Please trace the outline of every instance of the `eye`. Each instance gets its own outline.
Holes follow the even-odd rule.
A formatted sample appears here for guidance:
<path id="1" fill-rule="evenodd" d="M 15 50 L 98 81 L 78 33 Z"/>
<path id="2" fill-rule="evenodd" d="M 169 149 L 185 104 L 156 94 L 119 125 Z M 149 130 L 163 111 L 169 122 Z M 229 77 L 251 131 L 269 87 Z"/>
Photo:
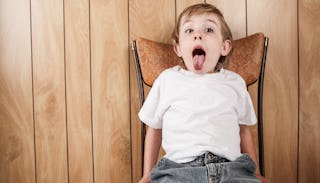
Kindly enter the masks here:
<path id="1" fill-rule="evenodd" d="M 192 33 L 193 31 L 193 29 L 189 29 L 191 28 L 187 29 L 183 32 L 188 33 Z"/>
<path id="2" fill-rule="evenodd" d="M 208 32 L 211 33 L 215 31 L 211 28 L 205 28 L 205 32 Z"/>

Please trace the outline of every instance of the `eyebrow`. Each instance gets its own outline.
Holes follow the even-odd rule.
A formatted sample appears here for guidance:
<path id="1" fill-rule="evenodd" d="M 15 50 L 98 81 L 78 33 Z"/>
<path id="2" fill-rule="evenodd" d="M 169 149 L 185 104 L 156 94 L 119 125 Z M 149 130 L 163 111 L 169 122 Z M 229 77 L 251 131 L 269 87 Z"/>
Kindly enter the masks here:
<path id="1" fill-rule="evenodd" d="M 210 22 L 211 22 L 217 26 L 218 26 L 217 22 L 211 19 L 205 19 Z M 185 20 L 187 21 L 182 22 L 181 26 L 185 25 L 187 23 L 192 21 L 189 19 Z"/>

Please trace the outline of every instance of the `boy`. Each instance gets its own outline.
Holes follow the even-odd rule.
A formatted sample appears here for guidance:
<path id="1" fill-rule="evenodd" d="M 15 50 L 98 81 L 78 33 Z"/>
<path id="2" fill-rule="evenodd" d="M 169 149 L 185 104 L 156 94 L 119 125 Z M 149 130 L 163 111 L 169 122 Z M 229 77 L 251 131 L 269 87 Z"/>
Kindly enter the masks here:
<path id="1" fill-rule="evenodd" d="M 175 42 L 174 49 L 177 55 L 183 59 L 185 67 L 178 66 L 165 70 L 156 80 L 139 114 L 140 119 L 148 126 L 145 143 L 144 174 L 140 182 L 163 182 L 167 183 L 186 182 L 191 183 L 214 182 L 261 182 L 267 182 L 256 169 L 256 158 L 250 130 L 248 126 L 256 123 L 255 113 L 245 83 L 241 77 L 235 73 L 222 68 L 224 56 L 228 55 L 232 48 L 232 34 L 221 13 L 217 8 L 209 4 L 198 4 L 186 8 L 180 15 L 173 33 L 173 38 Z M 156 165 L 158 155 L 161 142 L 166 154 Z"/>

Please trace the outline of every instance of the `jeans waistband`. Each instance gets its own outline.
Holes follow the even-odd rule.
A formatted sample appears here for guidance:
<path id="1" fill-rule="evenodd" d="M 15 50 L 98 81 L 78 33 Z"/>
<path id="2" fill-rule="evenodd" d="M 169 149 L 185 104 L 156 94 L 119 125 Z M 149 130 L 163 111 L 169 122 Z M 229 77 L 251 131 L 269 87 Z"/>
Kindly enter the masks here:
<path id="1" fill-rule="evenodd" d="M 193 161 L 185 163 L 183 164 L 193 165 L 197 166 L 202 165 L 202 166 L 212 163 L 220 163 L 229 162 L 229 160 L 220 156 L 214 154 L 210 152 L 207 152 L 197 157 Z"/>

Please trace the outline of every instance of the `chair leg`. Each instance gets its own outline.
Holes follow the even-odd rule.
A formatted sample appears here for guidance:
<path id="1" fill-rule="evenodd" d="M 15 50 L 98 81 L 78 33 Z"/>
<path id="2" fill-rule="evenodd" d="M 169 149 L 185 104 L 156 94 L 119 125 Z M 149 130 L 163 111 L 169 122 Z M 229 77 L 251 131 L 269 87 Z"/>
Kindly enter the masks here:
<path id="1" fill-rule="evenodd" d="M 139 95 L 140 104 L 140 108 L 141 108 L 143 104 L 145 99 L 144 92 L 143 82 L 142 73 L 141 71 L 139 58 L 137 49 L 136 45 L 136 41 L 134 40 L 132 43 L 132 47 L 134 58 L 136 72 L 138 85 Z M 140 139 L 141 143 L 142 161 L 142 169 L 145 167 L 143 167 L 144 165 L 144 143 L 146 131 L 145 126 L 141 121 L 140 124 L 141 132 Z"/>

